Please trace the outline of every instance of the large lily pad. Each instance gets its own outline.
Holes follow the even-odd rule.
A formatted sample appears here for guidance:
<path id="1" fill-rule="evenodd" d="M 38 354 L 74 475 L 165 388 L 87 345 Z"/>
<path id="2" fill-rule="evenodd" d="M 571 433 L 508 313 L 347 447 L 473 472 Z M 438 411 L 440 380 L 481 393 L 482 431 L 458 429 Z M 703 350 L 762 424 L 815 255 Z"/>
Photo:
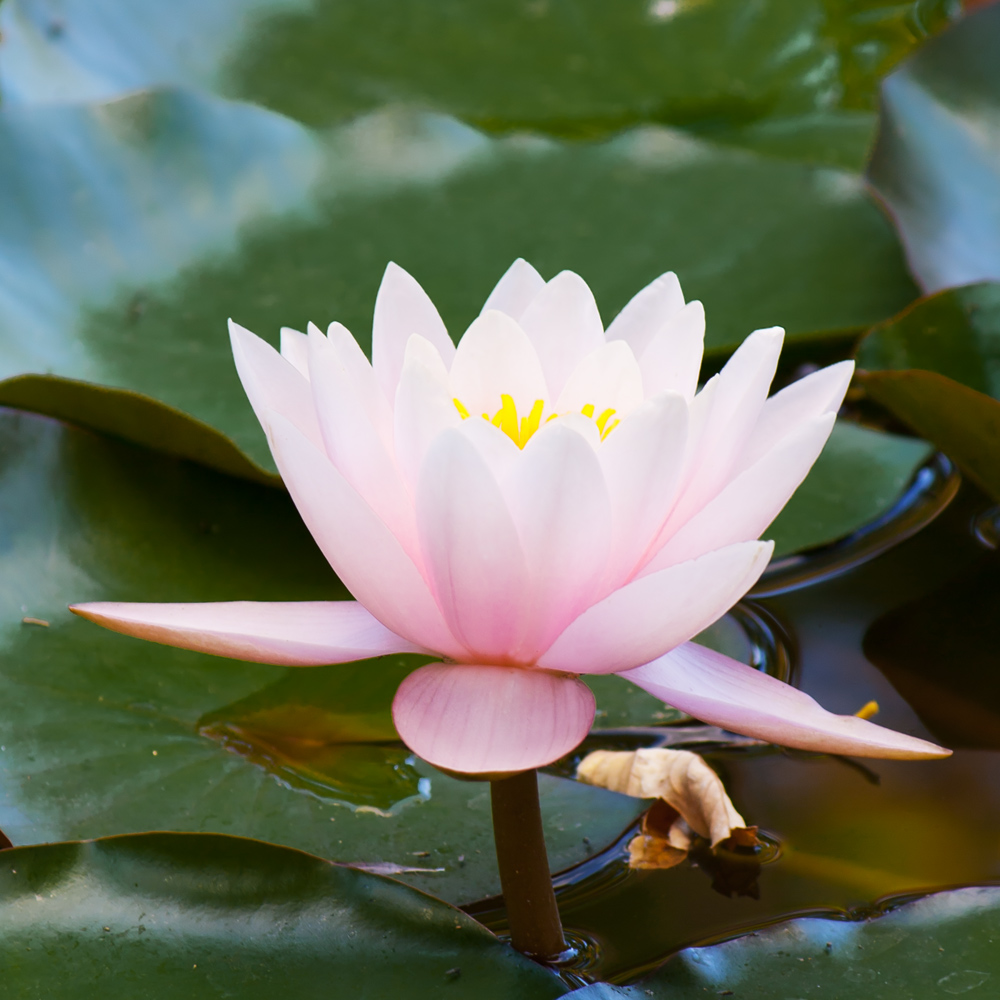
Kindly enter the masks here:
<path id="1" fill-rule="evenodd" d="M 67 602 L 83 599 L 188 600 L 344 598 L 346 593 L 315 548 L 285 494 L 60 425 L 43 417 L 4 413 L 0 423 L 0 828 L 17 844 L 159 829 L 234 833 L 294 846 L 332 859 L 422 870 L 400 876 L 449 899 L 467 900 L 498 891 L 487 785 L 450 779 L 410 756 L 396 738 L 388 712 L 394 688 L 420 658 L 406 657 L 298 671 L 220 659 L 133 640 L 102 630 L 67 613 Z M 543 810 L 553 869 L 569 866 L 616 838 L 642 808 L 638 802 L 559 778 L 542 779 Z"/>
<path id="2" fill-rule="evenodd" d="M 361 0 L 252 0 L 179 0 L 168 8 L 151 0 L 123 5 L 105 0 L 65 0 L 56 8 L 38 0 L 7 0 L 0 18 L 4 41 L 0 88 L 7 103 L 105 99 L 132 90 L 166 84 L 198 87 L 262 104 L 306 122 L 324 124 L 368 111 L 390 100 L 430 107 L 492 129 L 528 128 L 552 134 L 595 136 L 646 120 L 677 125 L 797 158 L 861 167 L 874 126 L 873 104 L 878 79 L 925 34 L 944 23 L 956 5 L 948 0 L 893 3 L 882 0 L 783 0 L 749 7 L 741 0 L 641 0 L 507 3 L 500 0 L 404 0 L 374 6 Z"/>
<path id="3" fill-rule="evenodd" d="M 866 370 L 861 379 L 868 393 L 922 435 L 951 456 L 968 476 L 989 493 L 1000 500 L 1000 330 L 1000 284 L 984 283 L 939 293 L 915 304 L 896 318 L 875 328 L 858 347 L 858 363 Z"/>
<path id="4" fill-rule="evenodd" d="M 693 1000 L 707 996 L 735 996 L 749 1000 L 835 997 L 839 1000 L 896 1000 L 972 993 L 975 997 L 994 995 L 1000 970 L 995 941 L 1000 914 L 1000 887 L 985 886 L 948 891 L 907 903 L 863 919 L 845 919 L 843 913 L 824 917 L 805 917 L 776 924 L 715 945 L 685 949 L 639 985 L 623 989 L 597 985 L 572 992 L 573 1000 L 610 1000 L 615 997 Z"/>
<path id="5" fill-rule="evenodd" d="M 275 341 L 280 326 L 342 320 L 367 347 L 375 295 L 384 263 L 394 258 L 424 283 L 456 337 L 474 317 L 491 286 L 516 255 L 531 258 L 547 276 L 569 266 L 589 279 L 607 320 L 644 284 L 669 267 L 677 271 L 689 297 L 703 299 L 709 314 L 709 351 L 727 352 L 755 327 L 783 323 L 793 338 L 870 324 L 894 313 L 914 296 L 894 234 L 855 176 L 728 150 L 661 128 L 637 129 L 605 143 L 574 143 L 516 137 L 497 139 L 448 119 L 403 111 L 377 113 L 322 137 L 274 113 L 215 99 L 170 92 L 138 94 L 106 105 L 4 109 L 0 118 L 0 377 L 45 373 L 145 394 L 222 432 L 260 467 L 273 469 L 264 439 L 236 379 L 223 322 L 228 315 Z M 179 437 L 138 417 L 133 400 L 106 393 L 95 401 L 78 385 L 72 394 L 35 381 L 0 385 L 0 400 L 62 416 L 199 459 L 218 462 L 218 442 L 200 445 L 196 426 Z"/>
<path id="6" fill-rule="evenodd" d="M 869 174 L 894 214 L 908 250 L 913 272 L 927 292 L 972 282 L 1000 279 L 1000 75 L 996 71 L 997 50 L 1000 45 L 1000 8 L 993 4 L 973 13 L 930 42 L 884 82 L 882 123 Z"/>
<path id="7" fill-rule="evenodd" d="M 115 1000 L 143 996 L 197 1000 L 238 996 L 247 1000 L 285 995 L 301 998 L 414 997 L 526 998 L 548 1000 L 568 992 L 558 976 L 514 952 L 460 911 L 387 878 L 349 869 L 288 849 L 237 838 L 207 835 L 149 834 L 89 842 L 18 848 L 4 852 L 0 866 L 0 950 L 4 996 Z"/>

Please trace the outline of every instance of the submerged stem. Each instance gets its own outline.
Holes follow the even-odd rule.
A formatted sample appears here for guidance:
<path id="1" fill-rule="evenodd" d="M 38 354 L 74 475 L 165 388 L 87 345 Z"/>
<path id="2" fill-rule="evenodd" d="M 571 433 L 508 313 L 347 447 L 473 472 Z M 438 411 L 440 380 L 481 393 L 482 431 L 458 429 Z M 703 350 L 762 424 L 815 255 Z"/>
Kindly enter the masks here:
<path id="1" fill-rule="evenodd" d="M 523 953 L 541 960 L 552 960 L 565 951 L 566 947 L 550 875 L 541 819 L 536 771 L 531 770 L 491 782 L 491 798 L 495 843 L 502 890 L 510 928 L 512 945 Z"/>

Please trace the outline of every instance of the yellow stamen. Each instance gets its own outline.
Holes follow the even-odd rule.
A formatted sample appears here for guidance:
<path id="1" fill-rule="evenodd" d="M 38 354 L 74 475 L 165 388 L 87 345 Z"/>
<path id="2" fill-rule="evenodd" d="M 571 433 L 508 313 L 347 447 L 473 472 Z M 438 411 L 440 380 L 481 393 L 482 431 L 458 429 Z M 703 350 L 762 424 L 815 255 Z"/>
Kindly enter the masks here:
<path id="1" fill-rule="evenodd" d="M 545 401 L 538 399 L 534 403 L 528 416 L 521 419 L 519 441 L 517 442 L 521 448 L 539 428 L 540 423 Z"/>
<path id="2" fill-rule="evenodd" d="M 593 418 L 595 408 L 593 403 L 588 403 L 583 406 L 580 413 L 589 418 Z"/>
<path id="3" fill-rule="evenodd" d="M 470 415 L 467 409 L 457 397 L 453 398 L 453 402 L 460 416 L 463 420 L 468 418 Z"/>
<path id="4" fill-rule="evenodd" d="M 608 421 L 616 412 L 615 408 L 608 408 L 599 415 L 595 421 L 598 429 L 601 433 L 603 440 L 606 425 Z"/>
<path id="5" fill-rule="evenodd" d="M 497 414 L 501 419 L 497 426 L 520 447 L 524 447 L 519 434 L 519 422 L 515 403 L 509 394 L 501 394 L 502 408 Z M 493 422 L 496 423 L 496 417 Z"/>
<path id="6" fill-rule="evenodd" d="M 868 720 L 877 714 L 880 710 L 878 702 L 874 700 L 871 700 L 855 713 L 856 717 L 864 720 Z"/>

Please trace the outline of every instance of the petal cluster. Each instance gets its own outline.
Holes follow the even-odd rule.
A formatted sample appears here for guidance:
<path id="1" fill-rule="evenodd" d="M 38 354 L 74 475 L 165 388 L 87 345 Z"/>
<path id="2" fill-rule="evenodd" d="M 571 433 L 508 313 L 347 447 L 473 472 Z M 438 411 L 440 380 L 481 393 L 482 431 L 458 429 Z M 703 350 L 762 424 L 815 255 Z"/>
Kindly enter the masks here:
<path id="1" fill-rule="evenodd" d="M 399 651 L 428 651 L 446 662 L 421 668 L 401 686 L 393 706 L 397 729 L 412 748 L 438 766 L 467 773 L 507 773 L 546 763 L 573 748 L 590 728 L 595 705 L 579 673 L 619 673 L 708 721 L 794 745 L 808 745 L 816 732 L 837 752 L 935 756 L 939 749 L 866 723 L 830 715 L 790 688 L 688 642 L 750 589 L 766 566 L 773 546 L 757 540 L 808 472 L 829 434 L 853 369 L 849 361 L 822 370 L 767 398 L 783 339 L 779 328 L 753 332 L 721 371 L 697 391 L 706 319 L 700 302 L 685 303 L 676 276 L 666 273 L 636 295 L 606 330 L 587 284 L 569 271 L 546 282 L 521 259 L 508 270 L 456 347 L 429 297 L 408 273 L 390 264 L 375 303 L 371 363 L 343 325 L 282 332 L 281 353 L 233 322 L 231 334 L 237 368 L 285 483 L 308 528 L 358 604 L 244 605 L 80 605 L 79 613 L 128 634 L 241 658 L 310 666 Z"/>

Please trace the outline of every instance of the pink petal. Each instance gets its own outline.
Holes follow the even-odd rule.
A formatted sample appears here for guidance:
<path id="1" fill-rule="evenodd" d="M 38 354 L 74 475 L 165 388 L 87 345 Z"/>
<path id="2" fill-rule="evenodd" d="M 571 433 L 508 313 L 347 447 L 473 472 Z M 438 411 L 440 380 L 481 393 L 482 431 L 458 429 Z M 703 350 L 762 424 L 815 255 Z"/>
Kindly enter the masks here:
<path id="1" fill-rule="evenodd" d="M 277 603 L 241 602 L 174 604 L 97 602 L 70 606 L 70 611 L 114 631 L 171 646 L 249 661 L 291 666 L 312 666 L 346 662 L 394 653 L 424 651 L 384 627 L 360 604 L 350 601 Z"/>
<path id="2" fill-rule="evenodd" d="M 736 732 L 786 746 L 819 752 L 881 758 L 910 759 L 945 757 L 951 752 L 926 741 L 897 733 L 856 717 L 831 714 L 803 692 L 768 675 L 695 643 L 688 643 L 650 663 L 620 675 L 657 697 L 705 722 Z"/>
<path id="3" fill-rule="evenodd" d="M 542 426 L 515 460 L 502 487 L 524 551 L 527 570 L 527 609 L 532 624 L 521 648 L 520 658 L 532 663 L 573 619 L 597 598 L 599 586 L 604 578 L 611 544 L 611 505 L 599 459 L 590 443 L 562 421 Z"/>
<path id="4" fill-rule="evenodd" d="M 615 419 L 620 420 L 638 406 L 644 399 L 642 373 L 630 347 L 622 341 L 604 344 L 581 360 L 570 374 L 554 408 L 560 413 L 580 412 L 586 404 L 593 408 L 593 416 L 598 416 L 609 408 L 615 410 Z"/>
<path id="5" fill-rule="evenodd" d="M 448 373 L 436 348 L 428 341 L 415 334 L 407 344 L 405 359 L 396 395 L 393 417 L 396 462 L 411 494 L 415 494 L 421 467 L 430 443 L 445 429 L 459 426 L 463 422 L 453 402 Z M 513 442 L 505 435 L 501 436 L 513 446 Z M 489 427 L 485 421 L 480 420 L 475 422 Z"/>
<path id="6" fill-rule="evenodd" d="M 351 594 L 391 631 L 422 647 L 449 657 L 460 657 L 465 652 L 449 631 L 421 572 L 393 534 L 326 457 L 281 415 L 273 412 L 266 415 L 274 457 L 285 484 L 315 541 Z"/>
<path id="7" fill-rule="evenodd" d="M 664 394 L 645 402 L 608 435 L 598 452 L 611 500 L 613 523 L 613 538 L 607 582 L 616 588 L 629 579 L 647 556 L 674 503 L 682 471 L 688 427 L 688 408 L 683 399 L 675 394 Z"/>
<path id="8" fill-rule="evenodd" d="M 304 378 L 309 379 L 308 364 L 308 337 L 303 333 L 288 327 L 282 327 L 280 331 L 280 353 Z"/>
<path id="9" fill-rule="evenodd" d="M 535 297 L 545 286 L 545 282 L 533 266 L 519 257 L 502 277 L 487 299 L 481 311 L 497 310 L 506 314 L 515 320 L 519 319 Z"/>
<path id="10" fill-rule="evenodd" d="M 439 604 L 451 631 L 476 659 L 481 658 L 489 662 L 510 662 L 520 647 L 528 605 L 528 576 L 520 539 L 497 482 L 475 447 L 458 430 L 447 430 L 432 443 L 422 468 L 417 493 L 417 520 L 424 558 Z"/>
<path id="11" fill-rule="evenodd" d="M 645 350 L 673 316 L 684 307 L 684 298 L 679 281 L 673 272 L 667 272 L 656 279 L 636 294 L 622 310 L 608 328 L 606 337 L 607 341 L 624 340 L 631 346 L 636 357 L 640 357 Z"/>
<path id="12" fill-rule="evenodd" d="M 335 351 L 339 362 L 346 370 L 348 377 L 356 386 L 356 399 L 363 412 L 377 432 L 385 445 L 391 450 L 393 422 L 392 411 L 392 400 L 386 400 L 382 393 L 372 365 L 349 330 L 337 321 L 328 326 L 326 340 Z M 322 332 L 313 324 L 309 324 L 310 335 L 322 337 Z"/>
<path id="13" fill-rule="evenodd" d="M 371 367 L 347 331 L 342 329 L 349 344 L 331 327 L 337 339 L 327 339 L 313 326 L 309 339 L 309 364 L 313 397 L 327 453 L 337 469 L 394 534 L 413 557 L 418 551 L 413 504 L 400 476 L 393 457 L 371 416 L 383 424 L 393 418 L 372 375 Z"/>
<path id="14" fill-rule="evenodd" d="M 406 343 L 411 335 L 418 334 L 434 344 L 447 364 L 451 362 L 455 349 L 437 309 L 417 281 L 398 265 L 389 262 L 377 295 L 373 317 L 372 362 L 380 386 L 387 401 L 393 401 L 403 365 Z"/>
<path id="15" fill-rule="evenodd" d="M 808 419 L 826 413 L 836 413 L 839 409 L 850 383 L 854 369 L 854 361 L 843 361 L 815 372 L 790 384 L 765 402 L 740 462 L 740 468 L 748 468 L 773 447 L 786 435 Z"/>
<path id="16" fill-rule="evenodd" d="M 644 569 L 643 573 L 651 573 L 690 559 L 711 549 L 759 537 L 775 518 L 804 479 L 825 445 L 835 422 L 835 413 L 827 413 L 811 419 L 797 427 L 752 466 L 737 476 L 670 538 Z"/>
<path id="17" fill-rule="evenodd" d="M 236 368 L 255 415 L 267 431 L 264 414 L 269 410 L 281 412 L 315 446 L 322 447 L 322 437 L 313 404 L 309 383 L 294 366 L 263 340 L 230 319 L 229 330 Z"/>
<path id="18" fill-rule="evenodd" d="M 704 308 L 700 302 L 694 301 L 683 307 L 653 339 L 639 357 L 645 395 L 650 396 L 664 392 L 677 392 L 690 401 L 696 393 L 703 354 L 705 329 Z"/>
<path id="19" fill-rule="evenodd" d="M 577 673 L 608 673 L 624 671 L 648 662 L 689 639 L 723 615 L 755 583 L 766 566 L 774 545 L 766 542 L 742 542 L 633 581 L 581 614 L 537 661 L 541 668 Z"/>
<path id="20" fill-rule="evenodd" d="M 572 751 L 587 735 L 595 714 L 595 699 L 589 688 L 577 679 L 532 669 L 466 664 L 431 664 L 418 669 L 402 682 L 393 701 L 393 719 L 401 738 L 414 752 L 433 765 L 449 771 L 473 775 L 496 775 L 514 773 L 546 765 Z"/>
<path id="21" fill-rule="evenodd" d="M 528 416 L 536 399 L 547 399 L 546 383 L 538 357 L 528 337 L 515 320 L 498 311 L 489 311 L 478 317 L 462 337 L 450 369 L 451 392 L 466 408 L 472 419 L 480 419 L 483 412 L 493 416 L 502 404 L 502 394 L 511 395 L 520 417 Z"/>
<path id="22" fill-rule="evenodd" d="M 604 332 L 596 302 L 586 282 L 573 272 L 563 271 L 550 281 L 535 297 L 521 318 L 521 324 L 538 354 L 548 387 L 549 398 L 557 398 L 574 368 L 587 355 L 605 344 Z"/>

